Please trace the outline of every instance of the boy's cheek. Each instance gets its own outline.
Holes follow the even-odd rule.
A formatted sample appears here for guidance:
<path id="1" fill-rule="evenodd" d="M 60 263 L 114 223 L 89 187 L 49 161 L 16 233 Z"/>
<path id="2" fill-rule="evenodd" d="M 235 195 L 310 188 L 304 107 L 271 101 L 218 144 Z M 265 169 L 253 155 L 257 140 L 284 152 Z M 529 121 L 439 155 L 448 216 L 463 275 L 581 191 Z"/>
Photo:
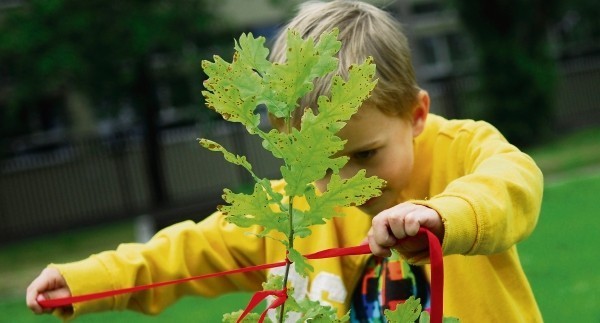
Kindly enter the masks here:
<path id="1" fill-rule="evenodd" d="M 327 185 L 329 182 L 330 178 L 331 177 L 327 176 L 326 177 L 320 180 L 315 181 L 315 185 L 319 192 L 325 192 L 326 190 Z"/>

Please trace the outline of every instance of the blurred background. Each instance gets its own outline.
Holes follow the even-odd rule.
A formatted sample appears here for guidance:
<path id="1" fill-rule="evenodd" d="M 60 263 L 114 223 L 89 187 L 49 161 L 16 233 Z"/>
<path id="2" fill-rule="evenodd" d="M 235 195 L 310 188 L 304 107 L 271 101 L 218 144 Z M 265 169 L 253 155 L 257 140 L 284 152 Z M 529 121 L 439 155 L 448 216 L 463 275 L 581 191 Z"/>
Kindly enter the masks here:
<path id="1" fill-rule="evenodd" d="M 230 61 L 235 39 L 243 32 L 265 36 L 268 41 L 294 12 L 301 0 L 150 0 L 146 1 L 0 0 L 0 310 L 3 298 L 9 303 L 19 296 L 19 307 L 26 284 L 50 261 L 70 261 L 130 240 L 144 240 L 155 230 L 185 219 L 200 220 L 216 209 L 223 188 L 243 189 L 250 183 L 247 173 L 198 146 L 197 138 L 205 137 L 218 141 L 235 153 L 248 156 L 259 177 L 278 177 L 279 162 L 263 151 L 259 140 L 245 134 L 244 130 L 223 120 L 203 105 L 201 60 L 218 55 Z M 562 183 L 595 177 L 592 183 L 573 182 L 571 190 L 597 199 L 600 177 L 600 2 L 594 0 L 500 0 L 478 1 L 456 0 L 367 0 L 389 11 L 402 22 L 413 51 L 413 58 L 420 85 L 432 96 L 432 112 L 450 118 L 485 119 L 500 129 L 509 140 L 532 155 L 546 174 L 548 190 L 555 200 L 543 202 L 547 205 L 560 205 L 567 194 L 551 192 L 565 189 Z M 598 296 L 590 297 L 586 286 L 600 283 L 597 273 L 574 287 L 588 303 L 591 317 L 600 321 Z M 531 258 L 523 255 L 525 265 L 535 274 L 537 263 L 551 261 L 540 257 L 536 246 L 531 248 Z M 564 215 L 558 214 L 551 225 L 564 228 Z M 598 215 L 597 208 L 590 204 L 587 209 L 572 212 Z M 567 256 L 579 251 L 577 244 L 569 245 Z M 582 228 L 594 228 L 592 216 Z M 547 240 L 539 239 L 539 248 L 548 247 Z M 533 290 L 544 290 L 543 281 Z M 542 308 L 557 309 L 548 302 Z M 540 280 L 551 270 L 540 272 Z M 573 232 L 574 240 L 583 233 Z"/>

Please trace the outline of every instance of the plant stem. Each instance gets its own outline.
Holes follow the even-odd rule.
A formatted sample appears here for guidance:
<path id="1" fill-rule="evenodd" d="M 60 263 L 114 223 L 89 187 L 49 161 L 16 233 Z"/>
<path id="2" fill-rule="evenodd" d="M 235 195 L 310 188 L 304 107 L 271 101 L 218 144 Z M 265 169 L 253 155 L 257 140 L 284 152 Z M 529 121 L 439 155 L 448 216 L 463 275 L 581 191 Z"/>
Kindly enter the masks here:
<path id="1" fill-rule="evenodd" d="M 289 227 L 288 246 L 287 250 L 293 249 L 294 236 L 293 223 L 293 196 L 289 196 L 289 207 L 288 211 Z M 286 261 L 286 266 L 285 270 L 283 283 L 282 290 L 286 290 L 287 294 L 287 284 L 291 265 L 291 261 Z M 285 311 L 285 302 L 281 305 L 279 319 L 279 323 L 283 323 Z M 290 118 L 286 118 L 287 133 L 291 135 L 291 122 Z"/>
<path id="2" fill-rule="evenodd" d="M 290 197 L 289 209 L 288 213 L 289 217 L 289 228 L 288 245 L 288 249 L 293 249 L 294 236 L 293 223 L 293 197 Z M 291 262 L 287 261 L 284 276 L 283 285 L 282 289 L 285 289 L 287 294 L 287 284 L 291 266 Z M 279 322 L 282 323 L 284 318 L 285 308 L 285 303 L 283 303 L 280 309 Z"/>

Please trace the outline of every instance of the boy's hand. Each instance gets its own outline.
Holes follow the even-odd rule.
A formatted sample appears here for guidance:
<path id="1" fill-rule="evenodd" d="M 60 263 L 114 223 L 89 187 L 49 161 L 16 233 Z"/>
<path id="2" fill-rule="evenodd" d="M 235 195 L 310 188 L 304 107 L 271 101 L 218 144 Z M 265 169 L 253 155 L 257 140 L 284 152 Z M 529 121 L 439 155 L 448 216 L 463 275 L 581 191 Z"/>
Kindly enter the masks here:
<path id="1" fill-rule="evenodd" d="M 45 268 L 40 274 L 27 288 L 26 299 L 27 306 L 36 314 L 48 313 L 52 312 L 52 309 L 43 308 L 39 305 L 38 301 L 57 298 L 70 297 L 71 293 L 69 288 L 65 280 L 58 270 L 53 268 Z"/>
<path id="2" fill-rule="evenodd" d="M 398 244 L 399 240 L 415 236 L 421 226 L 428 229 L 438 237 L 442 241 L 444 234 L 444 227 L 441 219 L 438 213 L 434 210 L 425 206 L 409 203 L 402 203 L 381 212 L 372 219 L 372 226 L 368 235 L 368 239 L 369 245 L 373 254 L 382 257 L 389 257 L 391 254 L 391 248 L 395 249 L 404 257 L 408 259 L 422 252 L 428 248 L 427 237 L 407 239 Z"/>

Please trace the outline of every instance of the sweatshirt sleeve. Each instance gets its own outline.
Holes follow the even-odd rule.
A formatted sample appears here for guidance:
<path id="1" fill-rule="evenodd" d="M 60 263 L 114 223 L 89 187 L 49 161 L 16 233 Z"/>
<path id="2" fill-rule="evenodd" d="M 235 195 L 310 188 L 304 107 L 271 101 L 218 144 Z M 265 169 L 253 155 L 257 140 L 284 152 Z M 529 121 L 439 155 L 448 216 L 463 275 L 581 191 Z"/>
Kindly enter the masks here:
<path id="1" fill-rule="evenodd" d="M 449 131 L 442 131 L 433 148 L 432 185 L 441 188 L 430 199 L 416 202 L 435 209 L 441 215 L 445 229 L 445 234 L 443 242 L 443 252 L 447 255 L 453 254 L 474 255 L 499 253 L 506 250 L 529 235 L 536 225 L 540 211 L 543 189 L 543 178 L 542 173 L 531 158 L 506 141 L 502 135 L 492 126 L 484 122 L 470 122 Z"/>
<path id="2" fill-rule="evenodd" d="M 144 244 L 131 243 L 120 245 L 116 250 L 99 253 L 79 262 L 51 266 L 57 268 L 64 277 L 73 295 L 79 295 L 129 287 L 218 272 L 256 264 L 261 264 L 265 262 L 264 240 L 248 234 L 251 229 L 241 229 L 226 222 L 222 214 L 216 213 L 199 223 L 189 221 L 183 222 L 164 229 L 156 234 L 150 241 Z M 215 296 L 229 291 L 258 289 L 265 278 L 263 272 L 251 272 L 222 277 L 206 279 L 152 289 L 131 294 L 126 294 L 93 301 L 73 304 L 73 313 L 68 313 L 58 310 L 54 313 L 62 319 L 70 319 L 85 313 L 109 310 L 119 310 L 130 309 L 150 314 L 158 313 L 182 296 L 190 294 L 208 296 Z"/>

